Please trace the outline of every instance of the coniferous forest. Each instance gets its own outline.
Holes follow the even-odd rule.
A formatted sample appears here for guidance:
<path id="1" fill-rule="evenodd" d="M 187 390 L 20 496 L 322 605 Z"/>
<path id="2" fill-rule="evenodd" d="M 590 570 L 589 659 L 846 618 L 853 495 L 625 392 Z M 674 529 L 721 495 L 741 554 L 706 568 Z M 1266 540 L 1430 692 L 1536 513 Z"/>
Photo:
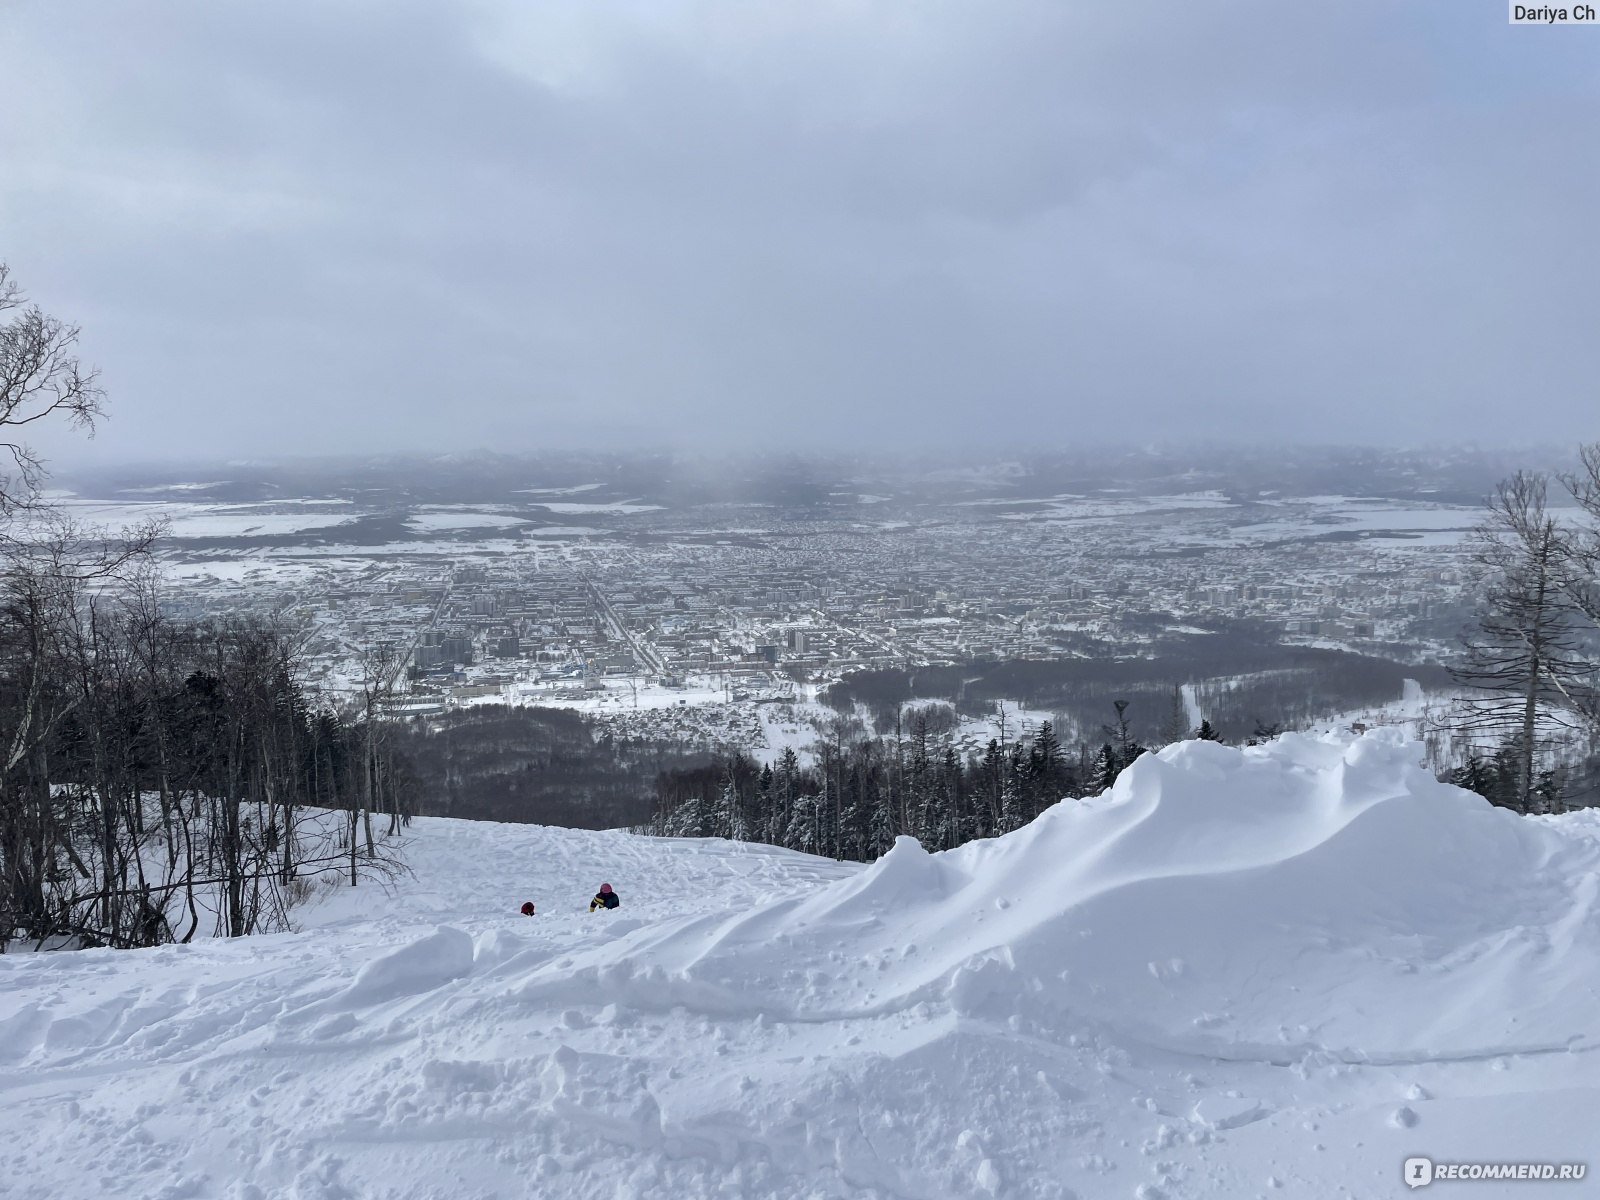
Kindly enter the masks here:
<path id="1" fill-rule="evenodd" d="M 932 851 L 1019 829 L 1057 801 L 1103 792 L 1147 749 L 1133 734 L 1125 703 L 1118 701 L 1098 746 L 1064 747 L 1047 721 L 1031 734 L 1012 735 L 1003 718 L 981 754 L 962 757 L 953 744 L 951 710 L 939 704 L 912 710 L 890 736 L 870 735 L 858 721 L 837 717 L 817 746 L 814 764 L 803 765 L 792 749 L 786 749 L 775 764 L 763 766 L 745 755 L 732 755 L 695 770 L 664 772 L 657 778 L 655 806 L 647 831 L 661 836 L 716 837 L 762 842 L 842 859 L 871 860 L 887 850 L 899 835 L 911 835 Z M 1182 735 L 1221 740 L 1208 724 Z"/>

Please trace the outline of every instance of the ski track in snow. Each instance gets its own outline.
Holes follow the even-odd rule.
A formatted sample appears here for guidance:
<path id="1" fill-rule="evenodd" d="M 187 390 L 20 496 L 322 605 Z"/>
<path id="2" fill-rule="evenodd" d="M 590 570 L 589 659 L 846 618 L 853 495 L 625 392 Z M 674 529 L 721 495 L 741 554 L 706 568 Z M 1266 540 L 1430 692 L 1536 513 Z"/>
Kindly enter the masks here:
<path id="1" fill-rule="evenodd" d="M 1144 759 L 1104 798 L 1061 804 L 1019 833 L 931 856 L 907 838 L 867 869 L 761 846 L 419 818 L 408 831 L 409 878 L 330 892 L 300 913 L 302 932 L 140 951 L 0 955 L 0 1196 L 213 1198 L 824 1198 L 1398 1196 L 1404 1158 L 1593 1160 L 1600 1085 L 1600 821 L 1592 814 L 1524 821 L 1434 782 L 1414 765 L 1418 749 L 1385 730 L 1355 740 L 1294 736 L 1248 751 L 1191 742 Z M 618 887 L 623 908 L 590 915 L 587 901 L 602 879 Z M 1477 1183 L 1472 1196 L 1522 1195 L 1517 1184 Z"/>

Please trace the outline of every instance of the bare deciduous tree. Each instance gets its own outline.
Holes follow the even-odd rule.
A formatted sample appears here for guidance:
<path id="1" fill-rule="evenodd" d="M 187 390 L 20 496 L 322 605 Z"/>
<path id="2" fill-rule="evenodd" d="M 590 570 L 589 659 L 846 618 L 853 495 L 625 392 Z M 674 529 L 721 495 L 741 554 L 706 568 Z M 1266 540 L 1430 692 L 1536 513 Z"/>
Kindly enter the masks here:
<path id="1" fill-rule="evenodd" d="M 45 314 L 36 304 L 29 304 L 5 263 L 0 263 L 0 447 L 10 459 L 0 470 L 0 517 L 34 504 L 44 477 L 43 464 L 34 450 L 23 440 L 26 427 L 54 418 L 93 433 L 95 421 L 105 414 L 96 371 L 82 366 L 75 353 L 80 328 Z"/>
<path id="2" fill-rule="evenodd" d="M 1562 475 L 1562 481 L 1586 520 L 1572 525 L 1566 534 L 1571 563 L 1568 579 L 1568 591 L 1573 604 L 1591 628 L 1600 631 L 1600 441 L 1580 447 L 1580 471 Z M 1595 724 L 1600 725 L 1600 713 L 1591 706 L 1587 714 Z"/>
<path id="3" fill-rule="evenodd" d="M 367 856 L 357 869 L 353 815 L 347 855 L 340 841 L 344 815 L 319 809 L 346 796 L 370 813 L 375 796 L 396 830 L 406 804 L 394 765 L 371 731 L 380 693 L 393 681 L 393 664 L 382 666 L 363 728 L 309 710 L 298 683 L 294 642 L 273 626 L 237 620 L 201 625 L 177 625 L 162 614 L 149 550 L 161 530 L 155 523 L 114 535 L 78 526 L 40 497 L 44 468 L 20 431 L 49 418 L 90 429 L 103 412 L 101 391 L 73 353 L 79 331 L 29 306 L 0 265 L 0 445 L 9 457 L 0 459 L 0 953 L 16 938 L 42 945 L 142 946 L 194 937 L 208 917 L 216 933 L 233 937 L 285 926 L 292 901 L 319 873 L 388 874 L 398 868 L 367 827 Z"/>

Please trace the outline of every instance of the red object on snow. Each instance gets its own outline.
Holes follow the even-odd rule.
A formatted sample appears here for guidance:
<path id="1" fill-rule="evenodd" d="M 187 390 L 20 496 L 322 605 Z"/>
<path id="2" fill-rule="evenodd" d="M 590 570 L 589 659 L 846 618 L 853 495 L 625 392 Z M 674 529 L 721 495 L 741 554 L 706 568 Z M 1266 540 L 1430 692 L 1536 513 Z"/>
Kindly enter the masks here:
<path id="1" fill-rule="evenodd" d="M 530 916 L 535 915 L 535 905 L 532 901 L 523 903 L 520 910 L 523 915 Z"/>
<path id="2" fill-rule="evenodd" d="M 612 886 L 608 883 L 601 883 L 599 890 L 601 894 L 608 894 L 612 892 Z"/>

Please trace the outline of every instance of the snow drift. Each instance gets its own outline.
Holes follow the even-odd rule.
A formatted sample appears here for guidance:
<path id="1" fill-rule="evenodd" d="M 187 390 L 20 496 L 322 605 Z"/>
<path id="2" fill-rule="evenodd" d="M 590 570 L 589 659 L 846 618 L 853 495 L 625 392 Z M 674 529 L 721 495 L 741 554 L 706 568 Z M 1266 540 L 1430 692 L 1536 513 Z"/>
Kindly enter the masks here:
<path id="1" fill-rule="evenodd" d="M 623 973 L 578 960 L 579 988 L 602 972 L 608 987 L 632 979 L 630 998 L 643 1006 L 682 1003 L 796 1019 L 860 1017 L 929 1001 L 974 1018 L 1024 1021 L 1034 1034 L 1059 1035 L 1095 1021 L 1139 1040 L 1189 1052 L 1286 1062 L 1314 1049 L 1361 1062 L 1472 1056 L 1593 1046 L 1600 1031 L 1600 921 L 1596 921 L 1597 843 L 1518 817 L 1433 778 L 1417 764 L 1417 747 L 1378 730 L 1350 743 L 1292 735 L 1246 750 L 1193 740 L 1140 759 L 1104 797 L 1059 803 L 1025 829 L 934 856 L 906 837 L 870 869 L 809 896 L 640 937 Z M 536 972 L 528 994 L 572 988 L 574 972 Z"/>
<path id="2" fill-rule="evenodd" d="M 1252 1196 L 1286 1185 L 1300 1195 L 1397 1194 L 1404 1157 L 1585 1159 L 1597 1089 L 1590 1054 L 1600 1036 L 1600 823 L 1593 814 L 1525 820 L 1430 778 L 1414 745 L 1381 730 L 1356 739 L 1292 736 L 1245 750 L 1192 741 L 1140 759 L 1106 796 L 1058 804 L 1022 831 L 932 856 L 908 838 L 866 869 L 758 846 L 419 820 L 410 853 L 417 876 L 380 904 L 348 891 L 327 902 L 308 933 L 156 950 L 0 957 L 0 1124 L 14 1184 L 28 1194 L 135 1194 L 189 1196 L 895 1197 Z M 617 882 L 624 909 L 592 916 L 583 910 L 598 878 Z M 526 898 L 539 900 L 538 919 L 515 915 Z"/>

